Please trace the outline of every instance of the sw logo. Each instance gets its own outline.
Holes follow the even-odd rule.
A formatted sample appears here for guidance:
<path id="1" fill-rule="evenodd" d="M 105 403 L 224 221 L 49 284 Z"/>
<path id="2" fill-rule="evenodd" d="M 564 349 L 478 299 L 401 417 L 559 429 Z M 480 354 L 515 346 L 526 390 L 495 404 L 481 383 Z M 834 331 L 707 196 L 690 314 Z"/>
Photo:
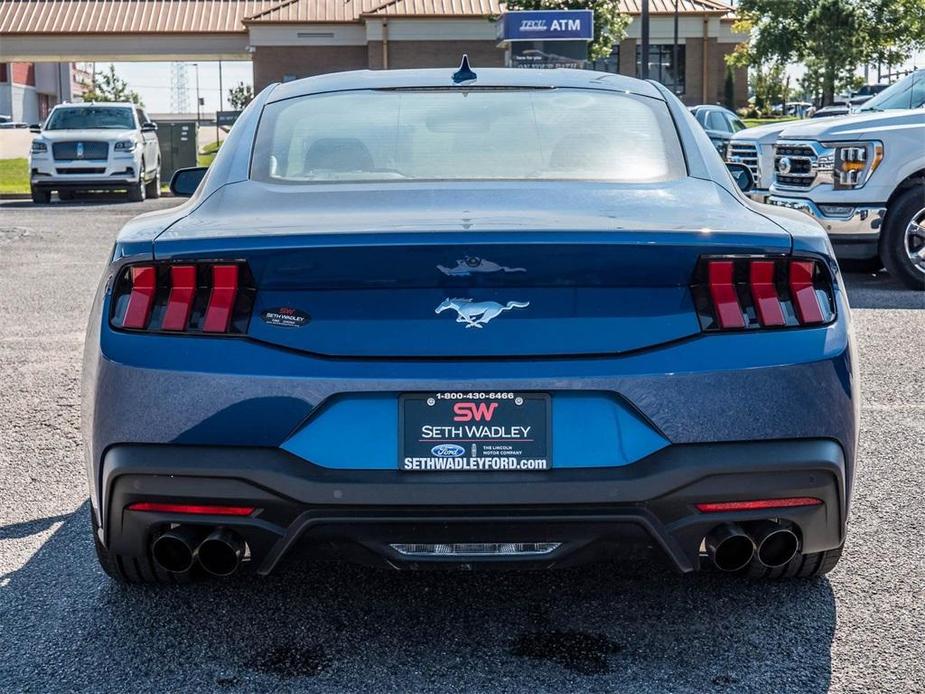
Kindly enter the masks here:
<path id="1" fill-rule="evenodd" d="M 498 402 L 486 403 L 459 402 L 454 404 L 454 421 L 458 422 L 481 421 L 491 421 L 493 415 L 499 404 Z"/>

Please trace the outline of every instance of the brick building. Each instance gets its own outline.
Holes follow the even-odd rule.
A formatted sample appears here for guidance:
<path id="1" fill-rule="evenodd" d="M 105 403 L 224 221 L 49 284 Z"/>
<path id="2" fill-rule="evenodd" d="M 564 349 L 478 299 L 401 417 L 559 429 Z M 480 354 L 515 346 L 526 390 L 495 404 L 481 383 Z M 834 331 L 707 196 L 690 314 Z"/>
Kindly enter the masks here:
<path id="1" fill-rule="evenodd" d="M 256 90 L 274 82 L 340 70 L 455 66 L 463 52 L 468 53 L 474 66 L 502 66 L 506 62 L 505 47 L 498 45 L 496 20 L 505 9 L 499 0 L 143 0 L 0 0 L 0 61 L 121 60 L 252 60 Z M 650 76 L 673 88 L 687 104 L 723 102 L 726 67 L 723 59 L 744 37 L 733 32 L 732 7 L 721 0 L 650 0 Z M 594 68 L 632 75 L 638 74 L 641 57 L 639 48 L 641 0 L 620 0 L 621 10 L 633 17 L 627 36 L 606 59 L 597 61 Z M 734 72 L 735 102 L 743 105 L 748 94 L 745 70 Z M 679 13 L 677 63 L 672 49 L 675 6 Z"/>

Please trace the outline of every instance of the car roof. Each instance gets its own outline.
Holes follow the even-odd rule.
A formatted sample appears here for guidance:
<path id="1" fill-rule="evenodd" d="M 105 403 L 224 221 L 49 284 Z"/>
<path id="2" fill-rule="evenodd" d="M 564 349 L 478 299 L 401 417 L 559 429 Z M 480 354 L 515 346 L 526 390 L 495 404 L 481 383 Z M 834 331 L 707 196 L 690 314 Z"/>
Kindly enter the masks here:
<path id="1" fill-rule="evenodd" d="M 367 89 L 438 88 L 542 88 L 584 88 L 623 92 L 664 100 L 655 86 L 645 81 L 617 74 L 575 69 L 548 69 L 538 70 L 507 68 L 481 68 L 473 64 L 471 68 L 478 78 L 457 85 L 452 79 L 458 68 L 392 70 L 365 70 L 335 73 L 306 78 L 277 85 L 267 101 L 274 102 L 298 96 L 328 92 Z"/>
<path id="2" fill-rule="evenodd" d="M 111 107 L 134 108 L 143 108 L 130 102 L 75 102 L 73 103 L 66 103 L 58 104 L 52 109 L 95 107 L 100 107 L 107 108 Z"/>

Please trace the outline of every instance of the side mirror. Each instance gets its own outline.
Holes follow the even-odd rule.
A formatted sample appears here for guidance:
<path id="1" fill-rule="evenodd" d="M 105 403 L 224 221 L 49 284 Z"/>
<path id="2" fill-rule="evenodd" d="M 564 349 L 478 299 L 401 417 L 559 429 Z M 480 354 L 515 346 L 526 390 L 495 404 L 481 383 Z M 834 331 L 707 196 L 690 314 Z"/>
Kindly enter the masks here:
<path id="1" fill-rule="evenodd" d="M 194 194 L 208 170 L 208 167 L 192 167 L 188 168 L 178 169 L 173 175 L 169 187 L 172 194 L 178 197 L 189 197 Z"/>
<path id="2" fill-rule="evenodd" d="M 37 124 L 29 124 L 29 129 L 31 133 L 40 134 L 41 132 L 41 125 Z"/>
<path id="3" fill-rule="evenodd" d="M 754 179 L 750 169 L 746 165 L 739 163 L 727 163 L 726 165 L 736 184 L 743 193 L 750 191 L 754 185 Z"/>
<path id="4" fill-rule="evenodd" d="M 142 124 L 140 128 L 141 132 L 156 132 L 158 128 L 156 123 L 152 122 L 147 122 Z"/>

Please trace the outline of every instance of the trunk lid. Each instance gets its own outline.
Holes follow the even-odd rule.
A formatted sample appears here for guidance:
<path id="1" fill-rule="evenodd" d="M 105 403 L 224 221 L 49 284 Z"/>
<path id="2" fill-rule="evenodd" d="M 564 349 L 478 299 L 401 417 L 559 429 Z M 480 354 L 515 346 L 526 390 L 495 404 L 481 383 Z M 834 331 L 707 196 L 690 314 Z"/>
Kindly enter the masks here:
<path id="1" fill-rule="evenodd" d="M 440 358 L 555 356 L 624 353 L 699 334 L 700 328 L 689 287 L 698 258 L 704 254 L 786 254 L 792 243 L 787 233 L 711 182 L 688 179 L 654 186 L 542 183 L 364 186 L 280 187 L 249 182 L 223 187 L 197 210 L 156 238 L 154 255 L 159 259 L 247 260 L 258 291 L 248 331 L 252 338 L 311 353 L 337 357 Z"/>

